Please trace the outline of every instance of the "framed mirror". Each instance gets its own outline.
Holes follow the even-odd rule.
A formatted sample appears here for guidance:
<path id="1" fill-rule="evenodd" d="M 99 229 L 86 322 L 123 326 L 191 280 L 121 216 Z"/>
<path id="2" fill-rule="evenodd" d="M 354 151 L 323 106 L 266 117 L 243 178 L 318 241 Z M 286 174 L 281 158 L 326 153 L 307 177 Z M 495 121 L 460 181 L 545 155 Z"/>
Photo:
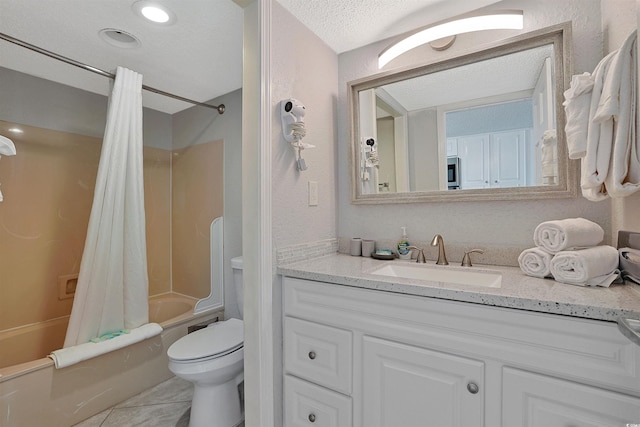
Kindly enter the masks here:
<path id="1" fill-rule="evenodd" d="M 568 87 L 571 75 L 571 23 L 565 23 L 504 40 L 477 51 L 437 62 L 382 73 L 348 83 L 351 118 L 351 161 L 352 203 L 402 203 L 437 201 L 534 199 L 575 197 L 577 193 L 577 163 L 568 159 L 564 133 L 563 93 Z"/>

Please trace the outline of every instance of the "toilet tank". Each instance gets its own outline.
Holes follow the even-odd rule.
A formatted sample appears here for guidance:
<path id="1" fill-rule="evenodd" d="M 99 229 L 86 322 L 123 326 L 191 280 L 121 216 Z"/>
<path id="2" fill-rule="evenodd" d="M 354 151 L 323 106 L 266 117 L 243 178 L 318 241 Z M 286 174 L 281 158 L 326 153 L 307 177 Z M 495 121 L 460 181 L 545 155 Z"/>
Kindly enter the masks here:
<path id="1" fill-rule="evenodd" d="M 234 288 L 236 292 L 236 297 L 241 318 L 243 317 L 243 260 L 242 256 L 238 256 L 231 259 L 231 265 L 233 273 Z"/>

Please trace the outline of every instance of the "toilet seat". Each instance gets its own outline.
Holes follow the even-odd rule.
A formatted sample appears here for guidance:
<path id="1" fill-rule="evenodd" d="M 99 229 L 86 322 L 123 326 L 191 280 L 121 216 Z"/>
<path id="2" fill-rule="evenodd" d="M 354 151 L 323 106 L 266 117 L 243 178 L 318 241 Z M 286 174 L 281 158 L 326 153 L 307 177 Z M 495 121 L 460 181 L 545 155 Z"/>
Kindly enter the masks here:
<path id="1" fill-rule="evenodd" d="M 218 358 L 233 352 L 243 347 L 243 321 L 233 318 L 225 321 L 213 323 L 206 328 L 196 331 L 181 338 L 171 345 L 167 352 L 168 357 L 174 362 L 183 363 L 188 363 Z"/>

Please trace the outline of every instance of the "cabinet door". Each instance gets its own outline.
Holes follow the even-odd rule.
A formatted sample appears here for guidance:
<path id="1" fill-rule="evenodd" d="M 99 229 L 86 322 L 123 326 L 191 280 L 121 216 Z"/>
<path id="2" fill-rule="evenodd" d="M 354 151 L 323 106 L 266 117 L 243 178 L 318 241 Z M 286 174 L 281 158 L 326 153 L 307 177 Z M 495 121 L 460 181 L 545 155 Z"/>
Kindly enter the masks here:
<path id="1" fill-rule="evenodd" d="M 625 395 L 560 379 L 506 367 L 503 371 L 503 399 L 502 410 L 503 426 L 542 427 L 617 427 L 640 424 L 640 399 Z"/>
<path id="2" fill-rule="evenodd" d="M 526 185 L 526 168 L 525 131 L 521 130 L 498 132 L 491 134 L 490 141 L 490 185 L 492 188 L 503 187 L 518 187 Z"/>
<path id="3" fill-rule="evenodd" d="M 446 143 L 447 158 L 448 157 L 453 156 L 457 156 L 458 154 L 458 143 L 457 138 L 447 138 Z"/>
<path id="4" fill-rule="evenodd" d="M 443 426 L 451 427 L 460 426 L 483 426 L 484 392 L 482 388 L 484 376 L 484 366 L 482 362 L 422 348 L 371 337 L 364 337 L 363 350 L 362 382 L 363 400 L 362 414 L 363 426 L 369 427 L 386 426 L 384 427 Z"/>
<path id="5" fill-rule="evenodd" d="M 284 385 L 284 427 L 348 427 L 352 425 L 351 398 L 285 374 Z"/>

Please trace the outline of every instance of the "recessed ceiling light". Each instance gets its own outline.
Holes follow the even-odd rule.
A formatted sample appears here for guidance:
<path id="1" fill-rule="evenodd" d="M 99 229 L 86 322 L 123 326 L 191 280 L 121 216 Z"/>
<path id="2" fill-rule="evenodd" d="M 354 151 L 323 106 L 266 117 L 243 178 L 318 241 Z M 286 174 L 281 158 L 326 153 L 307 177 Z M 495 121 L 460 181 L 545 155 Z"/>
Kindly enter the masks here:
<path id="1" fill-rule="evenodd" d="M 154 6 L 147 6 L 140 9 L 143 16 L 150 20 L 154 22 L 161 23 L 166 23 L 169 19 L 169 14 L 162 9 L 158 7 Z"/>
<path id="2" fill-rule="evenodd" d="M 167 25 L 172 24 L 176 19 L 175 14 L 165 7 L 153 1 L 147 0 L 142 0 L 134 3 L 132 7 L 135 12 L 140 16 L 154 23 Z"/>

